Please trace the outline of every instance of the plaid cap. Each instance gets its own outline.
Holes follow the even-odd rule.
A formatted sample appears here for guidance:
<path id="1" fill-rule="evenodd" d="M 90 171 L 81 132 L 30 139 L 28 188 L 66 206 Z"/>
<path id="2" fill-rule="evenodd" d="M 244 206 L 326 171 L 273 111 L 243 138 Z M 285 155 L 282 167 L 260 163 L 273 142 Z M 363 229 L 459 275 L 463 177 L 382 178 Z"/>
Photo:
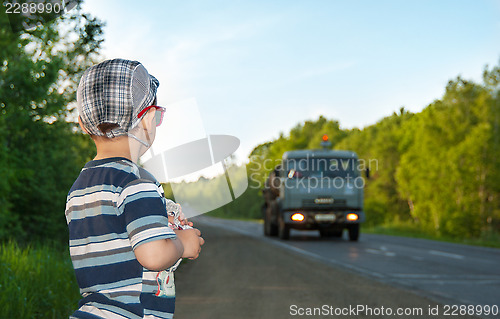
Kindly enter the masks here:
<path id="1" fill-rule="evenodd" d="M 105 61 L 91 67 L 85 71 L 80 81 L 77 92 L 77 107 L 82 123 L 91 135 L 114 137 L 126 134 L 140 122 L 138 115 L 144 108 L 151 105 L 155 98 L 159 82 L 154 76 L 150 75 L 140 62 L 121 59 L 114 59 Z M 103 123 L 111 123 L 120 126 L 105 134 L 97 126 Z"/>

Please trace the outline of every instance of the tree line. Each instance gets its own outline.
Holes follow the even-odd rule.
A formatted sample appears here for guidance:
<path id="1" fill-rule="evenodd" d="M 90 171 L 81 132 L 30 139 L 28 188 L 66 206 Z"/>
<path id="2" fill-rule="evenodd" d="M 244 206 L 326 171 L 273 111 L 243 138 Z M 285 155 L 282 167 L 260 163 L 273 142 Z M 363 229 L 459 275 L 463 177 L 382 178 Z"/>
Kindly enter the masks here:
<path id="1" fill-rule="evenodd" d="M 363 129 L 341 129 L 338 121 L 327 119 L 321 116 L 316 120 L 298 124 L 287 134 L 280 134 L 278 139 L 256 146 L 251 153 L 247 171 L 263 181 L 272 168 L 263 164 L 269 160 L 277 162 L 285 151 L 291 150 L 320 148 L 321 136 L 328 133 L 333 149 L 354 150 L 365 163 L 377 162 L 376 167 L 371 167 L 372 173 L 365 190 L 365 208 L 368 224 L 374 225 L 397 222 L 409 223 L 422 230 L 440 236 L 463 238 L 475 238 L 486 232 L 500 232 L 500 67 L 483 70 L 483 83 L 475 83 L 459 77 L 449 81 L 443 97 L 434 101 L 418 113 L 411 113 L 404 108 Z M 253 216 L 258 217 L 261 213 L 255 210 Z"/>
<path id="2" fill-rule="evenodd" d="M 368 223 L 373 225 L 402 221 L 436 234 L 460 237 L 476 237 L 487 231 L 500 231 L 500 67 L 484 69 L 482 84 L 457 77 L 450 81 L 443 96 L 418 113 L 411 113 L 403 108 L 378 122 L 362 129 L 342 129 L 338 121 L 321 117 L 316 120 L 299 123 L 287 133 L 282 133 L 278 138 L 255 147 L 249 156 L 247 167 L 249 187 L 245 193 L 230 203 L 214 210 L 212 214 L 225 217 L 260 218 L 262 201 L 261 188 L 272 166 L 265 163 L 276 163 L 287 150 L 320 148 L 321 136 L 328 133 L 333 148 L 352 150 L 368 163 L 375 158 L 378 164 L 366 186 L 365 207 Z M 56 18 L 47 18 L 42 25 L 34 29 L 16 31 L 12 29 L 13 18 L 0 12 L 0 240 L 37 241 L 49 238 L 63 243 L 68 236 L 64 212 L 66 195 L 83 165 L 96 154 L 92 141 L 81 133 L 74 121 L 75 116 L 74 107 L 76 87 L 83 70 L 100 59 L 99 50 L 103 40 L 102 22 L 84 12 L 78 7 L 69 14 Z M 198 186 L 179 188 L 181 192 L 210 192 L 209 180 L 200 180 Z M 169 197 L 174 197 L 170 185 L 165 185 Z M 227 183 L 224 178 L 216 183 Z"/>
<path id="3" fill-rule="evenodd" d="M 45 240 L 49 238 L 59 242 L 67 238 L 67 229 L 64 215 L 66 195 L 83 165 L 95 155 L 95 148 L 88 137 L 81 134 L 76 124 L 71 121 L 79 78 L 84 70 L 99 58 L 99 49 L 102 42 L 102 22 L 83 12 L 79 6 L 61 17 L 48 15 L 41 18 L 41 25 L 33 29 L 22 29 L 22 15 L 10 15 L 0 12 L 0 240 L 14 239 L 20 242 Z"/>

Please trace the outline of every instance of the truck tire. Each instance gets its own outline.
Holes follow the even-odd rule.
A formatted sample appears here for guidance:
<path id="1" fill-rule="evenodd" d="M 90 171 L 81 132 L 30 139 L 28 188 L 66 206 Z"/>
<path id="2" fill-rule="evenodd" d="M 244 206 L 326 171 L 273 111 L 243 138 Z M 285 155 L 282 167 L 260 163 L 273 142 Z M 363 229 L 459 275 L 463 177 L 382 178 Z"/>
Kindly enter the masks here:
<path id="1" fill-rule="evenodd" d="M 263 227 L 264 235 L 266 236 L 270 236 L 268 225 L 267 209 L 267 205 L 262 205 L 261 209 L 263 221 Z"/>
<path id="2" fill-rule="evenodd" d="M 272 223 L 269 219 L 266 213 L 264 216 L 264 235 L 267 236 L 277 236 L 278 234 L 278 229 L 277 225 L 273 224 Z"/>
<path id="3" fill-rule="evenodd" d="M 349 236 L 349 240 L 352 241 L 358 241 L 359 237 L 360 229 L 360 225 L 358 224 L 353 224 L 349 226 L 348 230 Z"/>
<path id="4" fill-rule="evenodd" d="M 280 239 L 287 240 L 289 239 L 290 229 L 288 225 L 286 225 L 282 217 L 279 218 L 278 229 L 278 235 Z"/>

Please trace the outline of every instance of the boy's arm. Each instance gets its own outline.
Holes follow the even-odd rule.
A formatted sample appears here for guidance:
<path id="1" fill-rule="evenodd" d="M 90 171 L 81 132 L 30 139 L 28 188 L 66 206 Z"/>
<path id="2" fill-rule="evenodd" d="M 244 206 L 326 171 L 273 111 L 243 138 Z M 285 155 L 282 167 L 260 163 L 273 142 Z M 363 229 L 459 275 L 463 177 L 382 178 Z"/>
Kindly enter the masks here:
<path id="1" fill-rule="evenodd" d="M 137 259 L 142 266 L 150 270 L 157 271 L 165 270 L 176 263 L 179 258 L 185 258 L 196 259 L 200 253 L 201 247 L 204 243 L 204 240 L 201 236 L 199 229 L 187 229 L 185 230 L 174 230 L 177 236 L 176 238 L 157 240 L 145 243 L 135 248 L 134 252 Z"/>

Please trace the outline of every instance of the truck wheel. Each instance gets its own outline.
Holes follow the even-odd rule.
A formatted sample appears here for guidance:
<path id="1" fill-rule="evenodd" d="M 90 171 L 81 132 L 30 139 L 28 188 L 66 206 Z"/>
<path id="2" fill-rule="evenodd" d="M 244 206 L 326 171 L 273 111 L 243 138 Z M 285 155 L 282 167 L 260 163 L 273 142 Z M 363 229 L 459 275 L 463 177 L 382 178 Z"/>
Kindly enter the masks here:
<path id="1" fill-rule="evenodd" d="M 272 223 L 268 218 L 266 215 L 264 218 L 264 232 L 265 236 L 277 236 L 278 234 L 278 229 L 277 225 L 272 224 Z"/>
<path id="2" fill-rule="evenodd" d="M 289 239 L 290 229 L 288 225 L 286 225 L 282 217 L 280 217 L 278 225 L 278 234 L 279 238 L 285 240 Z"/>
<path id="3" fill-rule="evenodd" d="M 267 207 L 265 206 L 263 206 L 262 211 L 263 209 L 264 227 L 264 235 L 267 236 L 277 236 L 278 234 L 278 226 L 272 223 L 269 218 L 267 212 L 266 213 Z"/>
<path id="4" fill-rule="evenodd" d="M 266 236 L 270 236 L 270 231 L 269 222 L 267 218 L 268 217 L 264 215 L 264 226 L 263 224 L 264 234 Z"/>
<path id="5" fill-rule="evenodd" d="M 278 226 L 274 224 L 271 222 L 269 222 L 270 232 L 270 236 L 277 236 L 278 234 Z"/>
<path id="6" fill-rule="evenodd" d="M 266 236 L 270 236 L 270 230 L 268 226 L 269 222 L 267 216 L 266 209 L 267 211 L 267 206 L 265 205 L 264 204 L 261 208 L 264 223 L 263 225 L 264 235 Z"/>
<path id="7" fill-rule="evenodd" d="M 349 240 L 352 241 L 358 241 L 359 238 L 360 226 L 359 224 L 353 224 L 348 227 L 349 236 Z"/>

